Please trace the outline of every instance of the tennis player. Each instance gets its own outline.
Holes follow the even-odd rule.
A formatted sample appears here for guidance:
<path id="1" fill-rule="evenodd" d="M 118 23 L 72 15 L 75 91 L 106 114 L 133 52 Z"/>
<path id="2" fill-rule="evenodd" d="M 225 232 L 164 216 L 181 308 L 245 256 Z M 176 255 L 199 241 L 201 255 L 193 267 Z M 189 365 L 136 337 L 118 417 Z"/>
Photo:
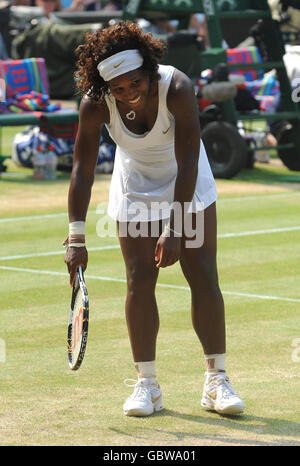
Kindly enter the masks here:
<path id="1" fill-rule="evenodd" d="M 74 161 L 68 197 L 69 219 L 68 249 L 65 257 L 72 285 L 78 265 L 87 266 L 88 254 L 85 245 L 85 223 L 94 177 L 102 125 L 106 126 L 117 147 L 109 197 L 108 214 L 117 221 L 120 244 L 126 267 L 127 283 L 126 318 L 134 362 L 138 377 L 133 393 L 122 406 L 126 416 L 147 416 L 163 408 L 162 393 L 156 377 L 156 342 L 159 326 L 159 317 L 155 294 L 155 288 L 160 268 L 169 267 L 178 261 L 191 289 L 191 309 L 193 326 L 201 344 L 206 364 L 205 380 L 201 405 L 222 414 L 238 414 L 244 412 L 244 403 L 232 387 L 225 371 L 226 347 L 224 305 L 218 282 L 216 258 L 216 186 L 200 136 L 199 120 L 193 84 L 187 76 L 172 66 L 159 65 L 165 50 L 163 42 L 149 34 L 144 34 L 135 23 L 121 21 L 115 25 L 87 35 L 86 42 L 78 48 L 78 84 L 83 96 L 79 113 L 79 127 L 74 150 Z M 202 228 L 204 241 L 196 243 L 187 239 L 196 239 L 197 234 Z M 186 234 L 187 224 L 192 225 L 194 234 Z"/>

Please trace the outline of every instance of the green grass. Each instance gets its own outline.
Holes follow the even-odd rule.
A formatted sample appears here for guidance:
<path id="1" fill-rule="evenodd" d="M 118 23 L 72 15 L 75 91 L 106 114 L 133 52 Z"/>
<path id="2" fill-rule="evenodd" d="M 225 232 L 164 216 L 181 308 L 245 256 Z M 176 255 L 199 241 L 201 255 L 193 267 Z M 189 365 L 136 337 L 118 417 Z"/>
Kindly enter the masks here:
<path id="1" fill-rule="evenodd" d="M 293 361 L 293 340 L 299 337 L 300 230 L 267 232 L 271 230 L 299 226 L 300 183 L 282 181 L 280 177 L 292 175 L 285 167 L 257 165 L 253 170 L 244 170 L 235 180 L 218 181 L 218 257 L 220 284 L 224 295 L 227 323 L 227 370 L 234 387 L 238 390 L 246 404 L 245 415 L 238 417 L 225 417 L 203 410 L 200 405 L 204 371 L 202 351 L 191 326 L 189 290 L 184 289 L 157 287 L 157 299 L 160 312 L 160 328 L 157 353 L 157 371 L 163 391 L 165 410 L 148 418 L 125 418 L 121 406 L 132 390 L 124 385 L 124 379 L 135 377 L 124 315 L 126 283 L 102 279 L 106 277 L 125 280 L 125 272 L 120 250 L 115 249 L 90 252 L 89 266 L 86 274 L 91 306 L 88 346 L 82 366 L 77 372 L 70 371 L 67 364 L 66 337 L 69 302 L 71 292 L 61 246 L 67 231 L 67 215 L 1 222 L 0 263 L 1 328 L 0 337 L 6 343 L 6 361 L 0 363 L 0 445 L 169 445 L 300 445 L 299 407 L 300 403 L 299 362 Z M 33 182 L 30 170 L 16 168 L 10 162 L 9 171 L 0 178 L 0 219 L 66 212 L 69 175 L 63 174 L 54 182 Z M 89 248 L 117 244 L 117 238 L 98 238 L 95 226 L 100 217 L 94 212 L 99 200 L 106 201 L 109 177 L 97 176 L 88 217 L 87 238 Z M 160 272 L 159 284 L 187 286 L 177 264 Z M 227 233 L 240 233 L 256 231 L 255 235 L 224 237 Z M 57 255 L 34 256 L 34 254 L 61 250 Z M 6 258 L 20 254 L 32 254 L 26 258 Z M 29 273 L 30 268 L 44 273 Z M 49 272 L 60 272 L 56 277 Z M 20 270 L 9 270 L 10 266 Z"/>

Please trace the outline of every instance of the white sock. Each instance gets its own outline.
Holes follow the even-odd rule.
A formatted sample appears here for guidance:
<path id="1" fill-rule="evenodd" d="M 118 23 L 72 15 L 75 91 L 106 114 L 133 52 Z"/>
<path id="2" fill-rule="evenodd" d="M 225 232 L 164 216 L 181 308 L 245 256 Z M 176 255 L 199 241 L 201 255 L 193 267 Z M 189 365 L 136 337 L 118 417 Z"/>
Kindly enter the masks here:
<path id="1" fill-rule="evenodd" d="M 216 372 L 225 372 L 225 363 L 226 353 L 222 353 L 224 354 L 213 354 L 205 355 L 207 372 L 209 373 Z"/>
<path id="2" fill-rule="evenodd" d="M 155 379 L 156 377 L 155 360 L 151 361 L 139 362 L 134 363 L 136 369 L 138 373 L 138 377 L 141 378 L 153 378 Z"/>

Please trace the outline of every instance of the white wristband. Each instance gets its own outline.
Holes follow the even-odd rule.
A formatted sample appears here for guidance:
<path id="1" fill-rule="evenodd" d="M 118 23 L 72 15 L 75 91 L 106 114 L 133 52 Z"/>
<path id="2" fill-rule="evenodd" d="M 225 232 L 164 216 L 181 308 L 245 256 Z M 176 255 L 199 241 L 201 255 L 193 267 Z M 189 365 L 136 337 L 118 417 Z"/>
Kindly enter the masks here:
<path id="1" fill-rule="evenodd" d="M 85 235 L 85 222 L 83 221 L 75 221 L 77 222 L 73 222 L 69 223 L 69 235 Z"/>
<path id="2" fill-rule="evenodd" d="M 77 248 L 84 247 L 87 245 L 84 243 L 71 243 L 67 246 L 70 247 L 75 247 Z"/>

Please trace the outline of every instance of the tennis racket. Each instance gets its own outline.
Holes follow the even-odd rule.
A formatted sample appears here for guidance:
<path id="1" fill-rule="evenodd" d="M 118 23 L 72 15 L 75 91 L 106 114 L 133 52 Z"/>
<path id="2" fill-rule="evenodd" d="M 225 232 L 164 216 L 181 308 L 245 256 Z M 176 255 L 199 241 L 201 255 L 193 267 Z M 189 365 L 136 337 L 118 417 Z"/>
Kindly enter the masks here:
<path id="1" fill-rule="evenodd" d="M 77 370 L 80 366 L 84 357 L 87 343 L 89 315 L 89 302 L 87 290 L 84 279 L 82 267 L 78 267 L 75 280 L 72 291 L 71 306 L 68 325 L 68 332 L 67 343 L 69 367 L 73 370 Z"/>

